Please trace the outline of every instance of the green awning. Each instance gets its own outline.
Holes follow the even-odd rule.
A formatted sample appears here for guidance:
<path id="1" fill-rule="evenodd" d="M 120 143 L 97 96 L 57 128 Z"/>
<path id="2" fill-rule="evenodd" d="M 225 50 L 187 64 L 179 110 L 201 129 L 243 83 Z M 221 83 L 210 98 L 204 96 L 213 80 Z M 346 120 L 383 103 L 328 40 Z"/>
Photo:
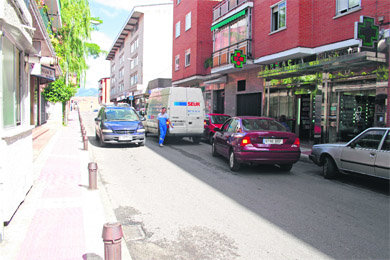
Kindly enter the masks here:
<path id="1" fill-rule="evenodd" d="M 240 17 L 245 15 L 246 14 L 246 10 L 247 9 L 243 10 L 236 14 L 230 17 L 229 17 L 222 21 L 218 23 L 211 27 L 211 31 L 212 31 L 221 27 L 239 18 Z"/>

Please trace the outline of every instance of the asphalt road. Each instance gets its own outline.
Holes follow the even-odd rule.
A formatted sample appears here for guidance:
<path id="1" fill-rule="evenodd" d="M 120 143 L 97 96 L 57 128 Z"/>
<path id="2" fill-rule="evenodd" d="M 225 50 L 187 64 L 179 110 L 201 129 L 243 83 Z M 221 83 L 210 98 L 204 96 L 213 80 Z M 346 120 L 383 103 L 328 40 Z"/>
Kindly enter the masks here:
<path id="1" fill-rule="evenodd" d="M 90 146 L 99 168 L 99 175 L 108 194 L 117 217 L 123 226 L 128 247 L 133 259 L 265 259 L 316 259 L 325 258 L 348 259 L 390 259 L 389 183 L 378 179 L 352 175 L 344 175 L 336 180 L 327 180 L 322 177 L 320 168 L 309 162 L 297 162 L 290 173 L 280 172 L 276 167 L 252 166 L 244 166 L 237 175 L 229 171 L 227 159 L 211 157 L 211 146 L 205 142 L 195 146 L 188 140 L 171 142 L 162 148 L 158 146 L 157 137 L 148 137 L 146 147 L 140 147 L 125 145 L 110 145 L 106 147 L 99 147 L 94 137 L 93 122 L 93 113 L 83 114 L 90 141 Z"/>

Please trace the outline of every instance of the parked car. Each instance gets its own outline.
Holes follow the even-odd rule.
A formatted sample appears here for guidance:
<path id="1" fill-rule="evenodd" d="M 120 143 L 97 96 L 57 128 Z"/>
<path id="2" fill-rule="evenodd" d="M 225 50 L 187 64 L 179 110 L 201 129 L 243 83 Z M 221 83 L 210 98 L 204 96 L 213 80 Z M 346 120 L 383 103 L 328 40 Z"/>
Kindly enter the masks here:
<path id="1" fill-rule="evenodd" d="M 229 119 L 223 124 L 221 129 L 215 128 L 216 133 L 213 138 L 212 147 L 212 156 L 221 155 L 229 159 L 229 166 L 232 171 L 239 171 L 241 163 L 270 164 L 276 164 L 283 170 L 290 171 L 294 163 L 298 161 L 301 153 L 300 148 L 300 139 L 293 133 L 289 132 L 282 124 L 271 118 L 244 116 L 242 117 L 233 117 Z"/>
<path id="2" fill-rule="evenodd" d="M 120 104 L 116 105 L 103 105 L 99 111 L 97 118 L 95 118 L 95 135 L 101 146 L 103 146 L 107 143 L 132 143 L 141 146 L 145 145 L 145 129 L 142 122 L 144 118 L 139 116 L 134 109 L 127 104 Z"/>
<path id="3" fill-rule="evenodd" d="M 368 175 L 386 179 L 390 179 L 390 128 L 368 128 L 346 144 L 324 144 L 314 145 L 309 158 L 316 164 L 323 167 L 323 177 L 330 179 L 336 177 L 339 172 L 350 172 Z"/>
<path id="4" fill-rule="evenodd" d="M 225 114 L 209 113 L 210 114 L 206 114 L 206 118 L 204 122 L 204 138 L 209 141 L 210 145 L 212 143 L 213 137 L 215 133 L 215 128 L 221 128 L 223 124 L 227 119 L 231 118 L 231 116 Z"/>

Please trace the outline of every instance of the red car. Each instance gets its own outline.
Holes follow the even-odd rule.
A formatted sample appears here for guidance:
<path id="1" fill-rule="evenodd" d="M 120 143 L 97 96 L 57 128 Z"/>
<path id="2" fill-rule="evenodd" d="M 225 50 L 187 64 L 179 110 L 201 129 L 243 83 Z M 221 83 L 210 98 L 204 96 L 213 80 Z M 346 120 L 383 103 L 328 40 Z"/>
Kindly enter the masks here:
<path id="1" fill-rule="evenodd" d="M 298 161 L 301 153 L 300 148 L 300 140 L 295 134 L 288 131 L 282 124 L 271 118 L 246 116 L 234 117 L 225 122 L 220 129 L 215 129 L 216 133 L 213 138 L 212 147 L 212 154 L 215 158 L 218 154 L 229 159 L 229 166 L 232 171 L 238 171 L 242 163 L 271 164 L 276 164 L 283 170 L 290 171 L 294 163 Z"/>
<path id="2" fill-rule="evenodd" d="M 210 145 L 212 143 L 214 134 L 215 134 L 215 128 L 221 128 L 223 124 L 226 120 L 231 118 L 231 116 L 225 114 L 209 113 L 210 114 L 206 114 L 206 119 L 204 123 L 204 138 L 209 141 Z"/>

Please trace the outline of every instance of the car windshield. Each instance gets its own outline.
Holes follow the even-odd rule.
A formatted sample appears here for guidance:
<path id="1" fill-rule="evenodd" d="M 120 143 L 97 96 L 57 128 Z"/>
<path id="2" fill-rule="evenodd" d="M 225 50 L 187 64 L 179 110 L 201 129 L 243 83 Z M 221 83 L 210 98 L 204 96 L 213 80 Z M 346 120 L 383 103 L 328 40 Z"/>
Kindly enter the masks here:
<path id="1" fill-rule="evenodd" d="M 211 120 L 211 123 L 216 124 L 223 124 L 226 120 L 230 118 L 229 116 L 221 115 L 212 115 L 210 116 Z"/>
<path id="2" fill-rule="evenodd" d="M 278 131 L 287 132 L 287 130 L 283 125 L 278 122 L 274 120 L 268 119 L 242 119 L 242 124 L 243 130 L 248 131 Z"/>
<path id="3" fill-rule="evenodd" d="M 118 108 L 109 108 L 111 109 L 106 109 L 105 114 L 105 116 L 106 120 L 111 121 L 135 121 L 139 120 L 139 118 L 137 114 L 132 109 Z"/>

